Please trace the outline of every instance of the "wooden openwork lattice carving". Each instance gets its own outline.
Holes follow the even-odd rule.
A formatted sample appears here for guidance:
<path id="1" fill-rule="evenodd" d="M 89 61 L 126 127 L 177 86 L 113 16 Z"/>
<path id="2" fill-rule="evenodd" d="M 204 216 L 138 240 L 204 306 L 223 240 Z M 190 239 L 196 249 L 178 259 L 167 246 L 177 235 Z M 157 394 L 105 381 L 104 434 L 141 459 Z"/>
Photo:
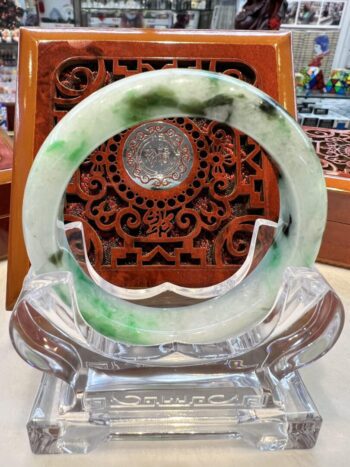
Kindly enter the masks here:
<path id="1" fill-rule="evenodd" d="M 304 129 L 314 144 L 316 152 L 320 159 L 325 176 L 335 176 L 345 178 L 350 178 L 350 131 L 344 130 L 336 130 L 306 127 Z"/>
<path id="2" fill-rule="evenodd" d="M 148 124 L 147 129 L 131 128 L 107 141 L 94 151 L 75 174 L 67 189 L 65 221 L 83 221 L 89 256 L 97 272 L 108 281 L 127 287 L 150 286 L 166 281 L 188 286 L 209 285 L 225 279 L 240 267 L 246 257 L 255 220 L 262 217 L 273 219 L 278 218 L 278 202 L 275 173 L 263 149 L 248 136 L 217 122 L 187 118 L 176 118 Z M 224 73 L 257 85 L 259 81 L 254 69 L 242 61 L 190 59 L 125 59 L 105 58 L 71 59 L 58 65 L 53 84 L 53 123 L 57 123 L 71 108 L 91 93 L 113 81 L 138 73 L 156 69 L 176 67 L 201 68 Z M 146 169 L 151 170 L 155 159 L 163 166 L 168 167 L 170 146 L 166 144 L 149 153 L 148 165 L 139 177 L 140 167 L 133 173 L 127 161 L 135 165 L 134 155 L 127 143 L 136 131 L 147 131 L 147 137 L 164 132 L 166 128 L 183 134 L 189 149 L 188 164 L 179 160 L 164 177 L 162 189 L 151 189 L 146 183 L 153 183 Z"/>

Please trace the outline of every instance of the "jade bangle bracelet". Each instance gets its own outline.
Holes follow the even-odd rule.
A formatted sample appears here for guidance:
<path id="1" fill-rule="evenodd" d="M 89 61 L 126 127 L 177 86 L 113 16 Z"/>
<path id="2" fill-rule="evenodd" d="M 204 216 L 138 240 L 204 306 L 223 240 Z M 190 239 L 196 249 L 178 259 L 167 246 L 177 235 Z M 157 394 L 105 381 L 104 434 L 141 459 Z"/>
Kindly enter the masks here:
<path id="1" fill-rule="evenodd" d="M 52 131 L 37 154 L 27 181 L 23 209 L 23 219 L 26 247 L 35 274 L 57 271 L 68 271 L 72 274 L 78 306 L 83 319 L 96 331 L 110 339 L 130 344 L 157 345 L 177 341 L 191 344 L 214 343 L 242 334 L 264 319 L 273 305 L 280 286 L 285 268 L 289 266 L 312 266 L 318 252 L 326 217 L 326 195 L 325 184 L 320 164 L 311 143 L 293 118 L 268 96 L 252 86 L 228 76 L 199 70 L 171 69 L 135 75 L 109 85 L 85 99 L 65 116 Z M 225 123 L 251 136 L 265 149 L 279 170 L 280 214 L 279 225 L 271 247 L 254 271 L 237 286 L 222 296 L 189 306 L 170 308 L 147 307 L 127 302 L 108 293 L 89 278 L 82 270 L 70 251 L 62 229 L 62 202 L 67 184 L 78 167 L 94 149 L 113 136 L 134 125 L 150 120 L 184 116 L 201 117 Z"/>

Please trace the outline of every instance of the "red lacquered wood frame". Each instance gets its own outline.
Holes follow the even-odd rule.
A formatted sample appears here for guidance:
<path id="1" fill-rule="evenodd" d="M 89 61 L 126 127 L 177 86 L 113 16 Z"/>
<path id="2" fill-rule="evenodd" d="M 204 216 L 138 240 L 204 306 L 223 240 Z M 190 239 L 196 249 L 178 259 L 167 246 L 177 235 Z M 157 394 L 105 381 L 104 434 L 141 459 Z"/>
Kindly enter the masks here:
<path id="1" fill-rule="evenodd" d="M 178 60 L 177 66 L 181 66 L 181 60 L 193 60 L 195 68 L 198 60 L 207 62 L 206 67 L 211 67 L 211 60 L 218 62 L 232 61 L 248 64 L 256 76 L 256 85 L 281 103 L 291 114 L 295 117 L 295 103 L 291 51 L 291 39 L 289 33 L 273 33 L 257 32 L 253 33 L 218 31 L 135 30 L 97 31 L 83 29 L 65 30 L 45 30 L 21 29 L 18 95 L 15 123 L 15 154 L 12 192 L 7 293 L 7 308 L 12 307 L 21 289 L 24 277 L 29 267 L 29 263 L 24 246 L 21 222 L 21 209 L 25 182 L 36 152 L 54 124 L 48 116 L 52 110 L 51 103 L 56 98 L 60 99 L 62 95 L 52 95 L 53 89 L 52 84 L 57 75 L 57 66 L 72 59 L 98 60 L 119 58 L 140 60 L 146 58 L 158 60 Z M 72 94 L 79 99 L 94 91 L 94 87 L 90 86 L 87 93 L 82 89 L 76 95 L 76 89 L 72 89 Z M 96 89 L 107 83 L 97 80 L 98 70 L 87 79 L 96 84 Z M 70 106 L 63 107 L 60 115 L 60 100 L 53 116 L 58 120 Z M 48 106 L 46 114 L 42 111 L 44 105 Z M 273 209 L 275 214 L 277 207 L 276 202 Z"/>
<path id="2" fill-rule="evenodd" d="M 321 128 L 305 127 L 304 129 L 313 142 L 316 151 L 321 161 L 325 176 L 328 194 L 328 211 L 327 224 L 318 258 L 318 261 L 330 264 L 350 268 L 350 131 Z"/>

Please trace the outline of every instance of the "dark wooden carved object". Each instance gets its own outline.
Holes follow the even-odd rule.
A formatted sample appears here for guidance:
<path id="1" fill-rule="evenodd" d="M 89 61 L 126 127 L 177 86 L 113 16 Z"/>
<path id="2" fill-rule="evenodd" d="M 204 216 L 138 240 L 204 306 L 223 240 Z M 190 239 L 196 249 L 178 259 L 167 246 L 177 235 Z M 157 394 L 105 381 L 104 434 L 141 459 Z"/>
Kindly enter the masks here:
<path id="1" fill-rule="evenodd" d="M 190 118 L 178 118 L 155 122 L 130 129 L 112 138 L 96 149 L 76 173 L 68 187 L 65 214 L 65 221 L 81 221 L 84 226 L 90 260 L 99 274 L 107 280 L 118 285 L 132 287 L 146 287 L 169 281 L 180 285 L 193 286 L 214 284 L 227 278 L 241 266 L 247 255 L 254 224 L 257 218 L 278 219 L 278 200 L 274 171 L 263 149 L 252 139 L 236 130 L 216 122 Z M 242 61 L 150 59 L 100 59 L 90 60 L 74 58 L 59 65 L 53 83 L 53 124 L 69 110 L 94 90 L 114 81 L 136 73 L 173 67 L 205 68 L 231 75 L 255 85 L 258 79 L 253 68 Z M 171 152 L 171 145 L 178 130 L 179 145 L 189 143 L 192 163 L 181 172 L 182 160 L 175 161 L 163 180 L 164 189 L 159 189 L 159 178 L 147 178 L 147 167 L 135 166 L 139 148 L 133 145 L 133 140 L 152 141 L 152 135 L 157 134 L 161 140 L 168 140 L 165 149 Z M 158 164 L 169 165 L 160 152 L 162 148 L 155 148 L 155 154 Z M 174 148 L 173 154 L 181 152 L 181 148 Z"/>
<path id="2" fill-rule="evenodd" d="M 247 0 L 242 9 L 237 15 L 235 19 L 235 29 L 248 30 L 276 30 L 280 28 L 281 20 L 283 17 L 287 4 L 286 0 Z"/>

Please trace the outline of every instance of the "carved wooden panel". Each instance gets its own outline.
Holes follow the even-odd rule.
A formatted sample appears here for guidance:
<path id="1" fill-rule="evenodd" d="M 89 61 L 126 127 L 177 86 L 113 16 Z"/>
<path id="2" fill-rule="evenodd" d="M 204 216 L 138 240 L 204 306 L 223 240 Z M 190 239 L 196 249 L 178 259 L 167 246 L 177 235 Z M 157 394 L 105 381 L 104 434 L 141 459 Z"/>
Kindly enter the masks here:
<path id="1" fill-rule="evenodd" d="M 107 142 L 84 163 L 68 188 L 67 216 L 82 218 L 91 243 L 90 256 L 100 274 L 115 283 L 133 285 L 151 285 L 167 280 L 188 285 L 204 285 L 224 279 L 240 266 L 244 256 L 254 217 L 262 215 L 276 219 L 278 211 L 277 191 L 274 174 L 261 149 L 245 136 L 226 128 L 221 128 L 222 140 L 211 122 L 189 121 L 193 128 L 188 130 L 177 122 L 167 122 L 183 132 L 192 151 L 193 163 L 184 171 L 180 166 L 180 176 L 186 178 L 172 187 L 184 202 L 172 205 L 175 191 L 158 190 L 160 205 L 146 206 L 153 196 L 140 183 L 131 166 L 123 173 L 125 189 L 108 167 L 118 167 L 128 133 L 123 134 L 115 144 Z M 295 111 L 294 89 L 292 80 L 291 39 L 288 33 L 253 32 L 248 34 L 231 31 L 125 30 L 106 31 L 74 28 L 70 30 L 49 30 L 21 29 L 16 138 L 11 209 L 11 222 L 8 273 L 7 307 L 13 306 L 29 266 L 22 234 L 21 208 L 25 183 L 33 160 L 40 146 L 56 122 L 71 108 L 89 94 L 112 81 L 136 73 L 170 66 L 203 68 L 230 74 L 254 84 L 278 101 L 293 115 Z M 122 209 L 133 210 L 140 214 L 139 218 L 124 220 L 119 227 L 111 221 Z M 205 163 L 202 192 L 196 187 L 199 165 Z M 219 143 L 226 146 L 225 162 L 214 159 Z M 103 205 L 97 195 L 104 186 L 109 207 Z M 175 173 L 172 169 L 164 174 L 163 182 L 173 184 L 170 175 Z M 153 157 L 150 152 L 149 166 L 141 166 L 148 174 L 152 172 Z M 181 220 L 180 209 L 191 209 L 191 216 Z M 167 148 L 163 148 L 162 167 L 167 169 Z M 234 236 L 229 225 L 234 216 L 238 227 Z M 209 151 L 205 159 L 197 142 Z M 127 248 L 134 248 L 133 256 L 125 257 Z M 216 180 L 217 187 L 209 193 L 209 186 Z M 173 264 L 175 258 L 182 262 L 179 268 Z M 213 246 L 224 243 L 223 252 Z M 106 161 L 111 154 L 116 160 Z M 98 184 L 88 185 L 97 178 Z M 229 232 L 223 241 L 222 234 Z M 195 131 L 201 133 L 198 140 Z M 103 209 L 109 214 L 103 217 Z M 157 251 L 151 246 L 157 243 Z"/>
<path id="2" fill-rule="evenodd" d="M 319 254 L 318 261 L 349 268 L 350 266 L 350 212 L 349 208 L 350 202 L 350 131 L 346 130 L 338 130 L 309 127 L 304 127 L 304 130 L 310 138 L 320 159 L 326 179 L 326 183 L 328 188 L 328 209 L 327 224 Z"/>
<path id="3" fill-rule="evenodd" d="M 126 171 L 122 156 L 125 143 L 134 129 L 126 131 L 99 147 L 79 169 L 68 188 L 66 220 L 81 220 L 84 224 L 89 246 L 90 257 L 96 269 L 107 279 L 112 281 L 116 271 L 122 271 L 124 281 L 133 285 L 150 285 L 166 280 L 184 284 L 190 283 L 185 268 L 203 270 L 209 284 L 225 277 L 242 264 L 247 254 L 254 222 L 259 217 L 277 218 L 277 203 L 267 192 L 267 173 L 272 177 L 268 160 L 258 144 L 248 137 L 239 132 L 213 122 L 178 118 L 165 121 L 182 129 L 188 137 L 194 149 L 194 162 L 188 177 L 177 186 L 163 190 L 151 190 L 138 185 Z M 153 126 L 158 128 L 163 122 L 154 122 Z M 203 283 L 203 275 L 199 279 Z"/>
<path id="4" fill-rule="evenodd" d="M 77 172 L 67 189 L 66 221 L 79 220 L 83 222 L 90 260 L 99 274 L 109 281 L 123 286 L 136 287 L 151 286 L 166 281 L 189 286 L 213 284 L 226 278 L 241 266 L 247 255 L 254 223 L 260 217 L 276 219 L 278 215 L 278 198 L 273 170 L 264 152 L 258 144 L 247 136 L 222 124 L 198 119 L 176 118 L 142 125 L 115 136 L 94 151 Z M 55 123 L 86 96 L 109 83 L 137 73 L 174 67 L 206 69 L 230 75 L 254 85 L 258 85 L 258 77 L 251 65 L 239 60 L 167 59 L 161 58 L 151 59 L 99 58 L 87 60 L 75 57 L 58 65 L 53 83 L 53 117 Z M 149 155 L 140 146 L 139 141 L 148 146 Z M 160 179 L 159 170 L 165 170 L 165 175 Z M 174 154 L 184 154 L 177 161 Z"/>
<path id="5" fill-rule="evenodd" d="M 340 177 L 350 179 L 350 131 L 344 130 L 335 130 L 319 128 L 305 127 L 304 130 L 311 139 L 314 145 L 316 152 L 320 158 L 325 176 L 332 177 Z"/>

